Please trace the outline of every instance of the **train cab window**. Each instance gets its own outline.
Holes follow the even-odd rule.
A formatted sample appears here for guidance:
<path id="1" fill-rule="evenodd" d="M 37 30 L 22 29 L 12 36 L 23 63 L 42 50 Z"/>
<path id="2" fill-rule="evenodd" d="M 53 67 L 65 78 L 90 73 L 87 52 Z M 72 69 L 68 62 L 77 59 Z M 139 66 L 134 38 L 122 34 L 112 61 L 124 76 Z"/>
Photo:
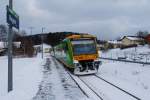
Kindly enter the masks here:
<path id="1" fill-rule="evenodd" d="M 96 52 L 96 46 L 95 41 L 91 39 L 86 40 L 82 39 L 84 40 L 76 40 L 72 41 L 72 43 L 73 47 L 72 45 L 73 50 L 73 54 L 75 55 L 88 54 L 95 54 Z"/>

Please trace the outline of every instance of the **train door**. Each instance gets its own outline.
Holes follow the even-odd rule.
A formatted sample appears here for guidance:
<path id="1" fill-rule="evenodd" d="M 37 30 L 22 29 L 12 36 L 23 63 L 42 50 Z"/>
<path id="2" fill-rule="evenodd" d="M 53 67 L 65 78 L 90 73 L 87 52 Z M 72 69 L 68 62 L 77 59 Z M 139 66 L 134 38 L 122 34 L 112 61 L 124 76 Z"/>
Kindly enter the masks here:
<path id="1" fill-rule="evenodd" d="M 73 67 L 73 64 L 71 55 L 72 51 L 71 53 L 71 48 L 69 42 L 66 42 L 65 53 L 66 51 L 66 61 L 69 66 L 69 67 Z"/>

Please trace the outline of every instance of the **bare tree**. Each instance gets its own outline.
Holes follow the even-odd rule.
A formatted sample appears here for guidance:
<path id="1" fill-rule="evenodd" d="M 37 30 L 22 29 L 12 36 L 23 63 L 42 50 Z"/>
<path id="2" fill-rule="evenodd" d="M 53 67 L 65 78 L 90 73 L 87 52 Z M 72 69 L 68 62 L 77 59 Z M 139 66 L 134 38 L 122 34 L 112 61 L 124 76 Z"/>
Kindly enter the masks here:
<path id="1" fill-rule="evenodd" d="M 6 41 L 7 37 L 7 30 L 8 30 L 6 26 L 4 25 L 0 25 L 0 41 Z"/>
<path id="2" fill-rule="evenodd" d="M 135 34 L 139 37 L 142 38 L 146 37 L 149 33 L 148 31 L 139 31 Z"/>

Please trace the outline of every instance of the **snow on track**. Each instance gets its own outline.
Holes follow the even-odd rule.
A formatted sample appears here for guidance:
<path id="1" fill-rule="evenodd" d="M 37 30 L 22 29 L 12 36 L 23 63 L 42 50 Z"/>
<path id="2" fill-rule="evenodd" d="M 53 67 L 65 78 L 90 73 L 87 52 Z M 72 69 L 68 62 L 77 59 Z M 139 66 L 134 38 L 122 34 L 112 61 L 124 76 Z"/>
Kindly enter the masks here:
<path id="1" fill-rule="evenodd" d="M 62 98 L 65 98 L 64 95 L 63 89 L 61 85 L 61 83 L 59 79 L 59 76 L 55 67 L 52 68 L 52 62 L 50 62 L 50 58 L 47 58 L 46 63 L 44 67 L 44 71 L 43 72 L 44 74 L 43 79 L 39 87 L 39 92 L 38 90 L 37 95 L 32 99 L 35 100 L 62 100 Z M 56 95 L 59 94 L 59 96 Z"/>
<path id="2" fill-rule="evenodd" d="M 88 96 L 91 100 L 103 100 L 97 96 L 88 86 L 79 79 L 79 77 L 74 75 L 70 74 L 71 76 L 77 83 L 80 87 Z M 107 98 L 106 100 L 108 100 Z"/>
<path id="3" fill-rule="evenodd" d="M 99 76 L 95 75 L 95 76 L 101 80 L 102 80 L 107 83 L 115 87 L 125 93 L 129 95 L 138 100 L 142 100 L 141 99 L 133 94 L 132 94 L 125 90 L 110 82 Z"/>
<path id="4" fill-rule="evenodd" d="M 85 100 L 89 100 L 85 94 L 80 90 L 76 84 L 71 78 L 67 72 L 64 68 L 64 66 L 63 66 L 55 59 L 53 59 L 54 63 L 59 74 L 60 80 L 61 78 L 61 83 L 65 91 L 64 90 L 65 96 L 66 98 L 70 100 L 83 100 L 81 99 Z"/>
<path id="5" fill-rule="evenodd" d="M 95 77 L 95 76 L 90 75 L 88 76 L 81 76 L 80 78 L 85 81 L 88 85 L 89 83 L 89 86 L 99 93 L 101 93 L 105 95 L 106 96 L 108 96 L 106 97 L 110 99 L 108 100 L 118 100 L 119 98 L 123 98 L 125 100 L 138 100 L 134 98 L 127 94 L 126 94 L 118 89 L 114 87 L 109 84 L 108 84 L 105 82 Z"/>

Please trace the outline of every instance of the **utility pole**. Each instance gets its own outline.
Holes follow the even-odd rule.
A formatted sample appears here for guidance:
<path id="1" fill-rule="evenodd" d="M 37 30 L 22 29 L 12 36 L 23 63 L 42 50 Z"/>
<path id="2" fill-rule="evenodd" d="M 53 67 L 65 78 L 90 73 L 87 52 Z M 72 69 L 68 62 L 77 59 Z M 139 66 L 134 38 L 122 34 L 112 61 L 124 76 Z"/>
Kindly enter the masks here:
<path id="1" fill-rule="evenodd" d="M 9 29 L 8 40 L 8 92 L 9 92 L 13 90 L 13 69 L 12 66 L 13 68 L 12 64 L 13 65 L 12 61 L 13 63 L 12 56 L 12 25 L 9 25 Z M 9 0 L 9 8 L 12 9 L 13 9 L 13 0 Z"/>
<path id="2" fill-rule="evenodd" d="M 42 32 L 41 36 L 42 44 L 42 60 L 43 58 L 43 32 L 45 28 L 43 26 L 42 28 Z"/>
<path id="3" fill-rule="evenodd" d="M 30 31 L 30 35 L 32 35 L 32 30 L 35 28 L 31 26 L 30 28 L 29 26 Z"/>

